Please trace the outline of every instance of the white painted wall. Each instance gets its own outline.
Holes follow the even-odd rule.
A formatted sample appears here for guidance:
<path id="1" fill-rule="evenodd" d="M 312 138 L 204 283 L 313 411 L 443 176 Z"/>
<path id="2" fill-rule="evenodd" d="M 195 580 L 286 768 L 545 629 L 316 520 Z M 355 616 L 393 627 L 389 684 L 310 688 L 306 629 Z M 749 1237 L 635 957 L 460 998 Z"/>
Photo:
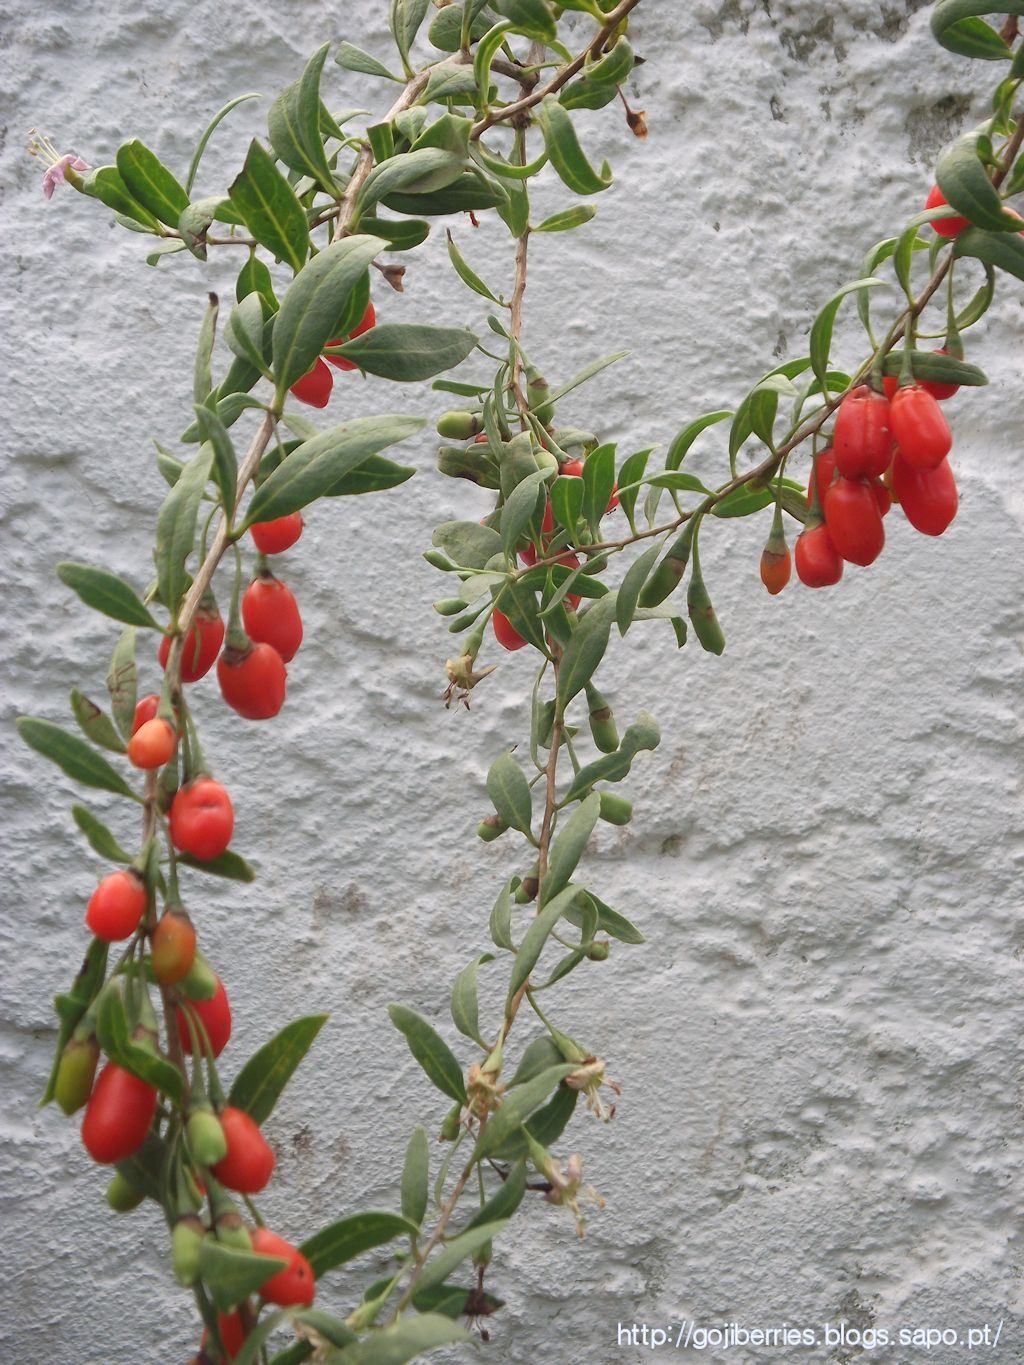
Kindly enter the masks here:
<path id="1" fill-rule="evenodd" d="M 1020 1271 L 1020 835 L 1021 289 L 1010 282 L 969 348 L 993 383 L 952 403 L 962 513 L 943 541 L 926 541 L 892 516 L 885 557 L 832 592 L 767 598 L 756 579 L 763 525 L 714 526 L 705 565 L 730 642 L 722 660 L 639 629 L 616 652 L 607 687 L 623 722 L 644 705 L 660 716 L 666 741 L 633 777 L 634 825 L 596 838 L 590 875 L 651 940 L 573 978 L 558 1018 L 605 1057 L 624 1092 L 609 1128 L 578 1118 L 562 1150 L 580 1149 L 607 1203 L 578 1245 L 567 1216 L 539 1207 L 499 1246 L 492 1278 L 510 1305 L 493 1325 L 492 1359 L 576 1363 L 644 1358 L 616 1343 L 616 1323 L 673 1322 L 962 1328 L 1005 1319 L 999 1360 L 1024 1360 Z M 104 1365 L 185 1359 L 197 1341 L 187 1295 L 171 1283 L 165 1236 L 153 1211 L 115 1218 L 71 1122 L 35 1107 L 54 1038 L 49 998 L 66 984 L 83 944 L 81 914 L 98 865 L 68 820 L 69 787 L 14 741 L 10 721 L 25 710 L 61 719 L 69 686 L 100 694 L 112 631 L 79 609 L 51 572 L 60 557 L 98 558 L 143 583 L 160 487 L 148 439 L 172 440 L 189 417 L 191 350 L 207 288 L 231 295 L 231 261 L 144 263 L 145 246 L 68 192 L 47 207 L 22 143 L 33 123 L 98 165 L 134 134 L 182 169 L 205 120 L 232 93 L 279 90 L 322 38 L 347 36 L 384 55 L 385 4 L 166 3 L 37 5 L 21 0 L 7 16 L 3 323 L 9 340 L 4 473 L 5 673 L 0 1164 L 4 1245 L 2 1359 Z M 408 449 L 423 474 L 399 493 L 317 510 L 286 572 L 304 607 L 308 642 L 291 671 L 289 705 L 276 723 L 251 727 L 221 709 L 212 682 L 198 690 L 209 755 L 238 796 L 237 846 L 261 865 L 261 880 L 245 889 L 195 884 L 188 897 L 206 948 L 229 980 L 237 1024 L 227 1074 L 288 1017 L 319 1007 L 334 1013 L 323 1039 L 268 1128 L 280 1163 L 265 1209 L 295 1239 L 347 1210 L 394 1206 L 400 1157 L 412 1121 L 436 1125 L 443 1109 L 385 1016 L 399 998 L 446 1023 L 453 974 L 488 943 L 486 916 L 511 850 L 475 840 L 485 770 L 504 743 L 525 735 L 528 661 L 505 658 L 469 713 L 445 713 L 438 702 L 450 640 L 429 604 L 446 589 L 419 557 L 439 519 L 483 515 L 483 497 L 435 474 L 429 434 Z M 939 145 L 984 114 L 992 68 L 941 54 L 920 1 L 648 3 L 633 26 L 646 63 L 629 86 L 652 131 L 638 144 L 612 110 L 585 118 L 587 146 L 614 159 L 618 180 L 584 233 L 535 242 L 527 340 L 552 380 L 618 345 L 634 356 L 566 406 L 565 416 L 629 447 L 667 440 L 697 412 L 734 403 L 774 358 L 799 353 L 816 309 L 923 200 Z M 479 301 L 450 276 L 438 239 L 411 258 L 405 296 L 376 296 L 386 317 L 482 323 Z M 342 379 L 330 413 L 439 409 L 429 390 Z M 201 185 L 219 189 L 264 115 L 255 104 L 236 111 L 211 148 Z M 454 223 L 458 244 L 492 282 L 508 281 L 510 260 L 499 223 Z M 383 108 L 380 90 L 336 70 L 329 103 Z M 736 1351 L 706 1359 L 853 1359 L 851 1351 Z M 344 1310 L 365 1267 L 324 1290 L 324 1305 Z M 485 1007 L 499 1008 L 500 980 L 483 974 Z"/>

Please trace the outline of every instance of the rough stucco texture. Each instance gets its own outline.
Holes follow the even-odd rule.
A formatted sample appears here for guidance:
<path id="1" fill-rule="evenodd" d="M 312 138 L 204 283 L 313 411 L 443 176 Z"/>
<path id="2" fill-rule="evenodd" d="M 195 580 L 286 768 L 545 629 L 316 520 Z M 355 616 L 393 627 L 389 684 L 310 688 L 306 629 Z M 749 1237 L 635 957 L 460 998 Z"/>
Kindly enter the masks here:
<path id="1" fill-rule="evenodd" d="M 1005 1320 L 997 1359 L 1024 1361 L 1021 1249 L 1019 700 L 1022 292 L 1010 281 L 969 348 L 993 383 L 953 401 L 961 516 L 942 541 L 923 539 L 893 515 L 885 557 L 832 592 L 766 598 L 755 575 L 764 523 L 714 525 L 703 558 L 730 641 L 723 659 L 672 648 L 670 632 L 642 627 L 615 648 L 605 687 L 624 722 L 645 706 L 659 715 L 665 742 L 630 778 L 634 824 L 595 835 L 587 875 L 650 939 L 572 977 L 555 1012 L 564 1027 L 606 1057 L 624 1092 L 612 1125 L 578 1117 L 560 1150 L 580 1150 L 607 1203 L 578 1243 L 567 1215 L 537 1206 L 497 1245 L 492 1280 L 509 1305 L 492 1326 L 491 1359 L 567 1363 L 643 1359 L 618 1339 L 618 1323 L 968 1327 Z M 4 741 L 0 1160 L 5 1261 L 0 1354 L 5 1361 L 116 1365 L 185 1359 L 197 1342 L 189 1298 L 170 1281 L 166 1233 L 152 1210 L 115 1218 L 71 1121 L 35 1108 L 55 1036 L 49 998 L 67 982 L 83 947 L 82 908 L 100 866 L 69 821 L 70 784 L 15 742 L 10 721 L 26 711 L 61 719 L 69 686 L 100 694 L 113 632 L 57 583 L 51 565 L 68 556 L 102 561 L 143 583 L 160 486 L 149 437 L 173 441 L 189 417 L 191 349 L 208 287 L 231 297 L 235 259 L 144 264 L 146 246 L 67 191 L 47 207 L 22 144 L 33 123 L 98 165 L 134 134 L 184 168 L 199 128 L 232 93 L 279 90 L 324 37 L 347 36 L 386 56 L 384 4 L 165 3 L 36 5 L 21 0 L 5 18 L 5 182 Z M 349 1210 L 395 1206 L 400 1155 L 415 1120 L 436 1129 L 443 1107 L 385 1017 L 394 998 L 427 1012 L 451 1036 L 446 995 L 456 970 L 488 945 L 487 911 L 514 851 L 475 839 L 488 763 L 526 728 L 529 661 L 508 657 L 466 714 L 441 709 L 442 665 L 452 643 L 429 605 L 446 588 L 419 556 L 438 520 L 483 515 L 484 496 L 435 474 L 430 430 L 406 449 L 422 473 L 400 492 L 318 509 L 287 569 L 308 629 L 281 719 L 254 727 L 223 711 L 211 682 L 197 690 L 209 757 L 237 794 L 237 844 L 261 869 L 251 888 L 194 881 L 187 894 L 207 951 L 229 980 L 237 1023 L 227 1074 L 287 1018 L 322 1007 L 333 1020 L 267 1128 L 280 1160 L 265 1212 L 294 1238 Z M 666 441 L 696 413 L 733 404 L 763 370 L 802 349 L 815 310 L 922 201 L 940 145 L 983 116 L 993 69 L 940 53 L 921 3 L 645 3 L 633 27 L 645 64 L 629 85 L 652 130 L 640 144 L 614 109 L 582 119 L 590 152 L 612 157 L 618 180 L 583 233 L 535 240 L 526 340 L 554 380 L 620 346 L 633 356 L 566 404 L 563 417 L 629 449 Z M 484 323 L 479 301 L 450 276 L 438 234 L 410 259 L 405 295 L 376 291 L 385 317 Z M 439 410 L 438 394 L 341 376 L 331 412 Z M 267 105 L 238 109 L 211 146 L 199 188 L 226 184 Z M 456 241 L 492 282 L 511 274 L 503 228 L 455 220 Z M 716 1360 L 854 1360 L 857 1348 L 706 1350 Z M 331 106 L 386 107 L 372 82 L 331 69 Z M 371 1256 L 323 1296 L 343 1312 L 377 1268 Z M 91 802 L 130 840 L 130 816 L 98 794 Z M 496 1019 L 502 980 L 482 970 L 484 1013 Z M 721 443 L 709 440 L 694 469 L 720 470 Z M 538 194 L 540 213 L 565 204 L 557 182 Z M 926 1358 L 905 1348 L 872 1353 L 891 1362 Z M 930 1358 L 959 1362 L 967 1352 L 947 1345 Z"/>

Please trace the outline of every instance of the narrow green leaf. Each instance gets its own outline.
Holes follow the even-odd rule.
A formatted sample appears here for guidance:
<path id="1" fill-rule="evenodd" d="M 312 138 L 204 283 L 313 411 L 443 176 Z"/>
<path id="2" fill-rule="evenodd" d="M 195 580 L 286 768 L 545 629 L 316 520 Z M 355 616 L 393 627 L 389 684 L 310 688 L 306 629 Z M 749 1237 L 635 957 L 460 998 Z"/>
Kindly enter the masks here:
<path id="1" fill-rule="evenodd" d="M 190 164 L 185 184 L 186 193 L 191 194 L 202 156 L 213 133 L 226 116 L 242 103 L 254 99 L 260 98 L 259 93 L 249 93 L 235 97 L 227 103 L 215 114 L 206 127 L 198 142 Z"/>
<path id="2" fill-rule="evenodd" d="M 403 1217 L 416 1227 L 421 1226 L 426 1212 L 429 1192 L 429 1140 L 426 1130 L 418 1124 L 413 1130 L 406 1152 L 401 1184 L 401 1205 Z"/>
<path id="3" fill-rule="evenodd" d="M 306 215 L 292 188 L 261 144 L 255 138 L 250 145 L 242 171 L 230 186 L 229 194 L 233 206 L 237 209 L 254 238 L 279 260 L 291 266 L 296 273 L 300 273 L 309 253 L 310 240 Z"/>
<path id="4" fill-rule="evenodd" d="M 449 1241 L 428 1260 L 421 1271 L 417 1282 L 419 1290 L 423 1292 L 435 1285 L 443 1283 L 459 1264 L 494 1237 L 498 1236 L 507 1223 L 500 1220 L 463 1232 Z"/>
<path id="5" fill-rule="evenodd" d="M 571 532 L 575 532 L 578 521 L 582 513 L 584 496 L 583 480 L 578 477 L 558 475 L 551 486 L 550 493 L 553 518 L 561 525 L 565 527 Z"/>
<path id="6" fill-rule="evenodd" d="M 181 213 L 189 203 L 189 196 L 170 171 L 162 164 L 157 156 L 139 140 L 135 139 L 119 147 L 116 156 L 117 169 L 127 190 L 138 203 L 168 227 L 176 230 Z"/>
<path id="7" fill-rule="evenodd" d="M 624 637 L 632 623 L 639 596 L 659 556 L 661 547 L 655 544 L 637 558 L 626 573 L 616 595 L 616 622 L 620 635 Z"/>
<path id="8" fill-rule="evenodd" d="M 224 330 L 225 341 L 234 354 L 258 372 L 269 375 L 265 344 L 267 323 L 264 314 L 264 296 L 255 289 L 244 296 L 232 310 Z"/>
<path id="9" fill-rule="evenodd" d="M 384 239 L 391 251 L 408 251 L 423 243 L 430 234 L 430 223 L 420 220 L 399 220 L 382 218 L 364 214 L 360 219 L 360 225 L 363 232 Z"/>
<path id="10" fill-rule="evenodd" d="M 1024 15 L 1024 0 L 1008 0 L 995 6 L 982 0 L 941 0 L 934 8 L 931 18 L 932 31 L 939 43 L 948 50 L 966 57 L 987 60 L 1009 59 L 1012 55 L 1011 49 L 1002 37 L 978 16 L 998 11 L 1003 14 Z"/>
<path id="11" fill-rule="evenodd" d="M 466 1226 L 466 1230 L 507 1219 L 519 1208 L 526 1191 L 526 1164 L 524 1160 L 519 1160 L 512 1167 L 497 1190 L 476 1213 Z"/>
<path id="12" fill-rule="evenodd" d="M 595 216 L 597 211 L 596 206 L 588 204 L 581 204 L 554 214 L 545 219 L 533 229 L 534 232 L 549 233 L 569 231 L 579 227 L 590 221 Z"/>
<path id="13" fill-rule="evenodd" d="M 72 689 L 70 695 L 71 709 L 76 720 L 83 732 L 95 744 L 110 751 L 124 755 L 126 746 L 111 720 L 101 708 L 84 695 L 77 689 Z"/>
<path id="14" fill-rule="evenodd" d="M 969 228 L 959 234 L 955 242 L 954 251 L 957 256 L 972 256 L 989 265 L 994 266 L 1024 281 L 1024 240 L 1020 236 L 987 232 L 977 228 Z"/>
<path id="15" fill-rule="evenodd" d="M 199 1255 L 199 1272 L 212 1301 L 220 1311 L 225 1312 L 235 1308 L 277 1272 L 287 1266 L 288 1262 L 280 1258 L 259 1255 L 223 1245 L 211 1236 L 203 1239 Z"/>
<path id="16" fill-rule="evenodd" d="M 87 947 L 84 960 L 76 975 L 68 992 L 55 996 L 54 1005 L 60 1024 L 51 1070 L 45 1091 L 40 1101 L 40 1108 L 50 1103 L 54 1097 L 57 1076 L 63 1050 L 81 1019 L 105 982 L 109 945 L 101 939 L 93 938 Z"/>
<path id="17" fill-rule="evenodd" d="M 491 1114 L 478 1140 L 474 1153 L 475 1159 L 483 1159 L 499 1149 L 543 1103 L 559 1083 L 576 1068 L 571 1064 L 561 1064 L 547 1069 L 528 1081 L 508 1091 L 498 1109 Z M 494 1232 L 495 1224 L 487 1224 L 484 1228 Z"/>
<path id="18" fill-rule="evenodd" d="M 608 355 L 590 363 L 568 381 L 554 390 L 549 397 L 549 402 L 556 403 L 576 388 L 587 382 L 608 367 L 629 355 L 629 351 L 620 351 Z"/>
<path id="19" fill-rule="evenodd" d="M 508 559 L 513 560 L 517 544 L 535 518 L 539 518 L 545 495 L 541 486 L 548 477 L 548 470 L 534 470 L 514 488 L 501 510 L 500 523 L 503 551 Z"/>
<path id="20" fill-rule="evenodd" d="M 85 785 L 138 800 L 132 789 L 104 758 L 85 741 L 49 721 L 22 716 L 16 723 L 19 734 L 25 743 L 55 763 L 73 780 Z"/>
<path id="21" fill-rule="evenodd" d="M 358 1341 L 326 1356 L 324 1365 L 404 1365 L 422 1354 L 440 1347 L 466 1340 L 469 1334 L 449 1318 L 440 1314 L 424 1313 L 406 1317 L 395 1324 L 372 1332 Z"/>
<path id="22" fill-rule="evenodd" d="M 188 854 L 177 854 L 177 864 L 190 867 L 199 872 L 245 883 L 252 883 L 256 878 L 256 871 L 243 857 L 232 850 L 228 850 L 215 858 L 201 861 Z"/>
<path id="23" fill-rule="evenodd" d="M 298 446 L 257 489 L 248 507 L 244 525 L 275 519 L 301 509 L 320 496 L 327 495 L 351 472 L 382 449 L 412 436 L 425 425 L 425 419 L 401 416 L 360 417 L 323 432 Z"/>
<path id="24" fill-rule="evenodd" d="M 403 1005 L 394 1004 L 389 1007 L 389 1014 L 395 1026 L 405 1036 L 413 1056 L 437 1088 L 454 1100 L 464 1104 L 467 1098 L 461 1067 L 452 1051 L 428 1022 L 415 1011 Z"/>
<path id="25" fill-rule="evenodd" d="M 373 76 L 383 77 L 397 82 L 403 79 L 394 74 L 384 64 L 367 52 L 347 41 L 342 41 L 334 60 L 345 69 Z"/>
<path id="26" fill-rule="evenodd" d="M 345 343 L 339 353 L 369 373 L 400 382 L 415 382 L 427 379 L 457 366 L 476 348 L 477 338 L 469 329 L 412 324 L 381 324 Z"/>
<path id="27" fill-rule="evenodd" d="M 478 1010 L 477 985 L 477 974 L 480 966 L 494 960 L 494 954 L 485 953 L 472 960 L 462 971 L 456 979 L 451 996 L 451 1012 L 453 1021 L 460 1032 L 486 1049 L 487 1045 L 480 1034 Z"/>
<path id="28" fill-rule="evenodd" d="M 118 169 L 114 166 L 101 166 L 84 178 L 84 193 L 98 199 L 115 212 L 132 219 L 154 232 L 159 231 L 158 219 L 132 197 Z M 184 243 L 174 243 L 173 248 L 184 249 Z"/>
<path id="29" fill-rule="evenodd" d="M 858 293 L 880 285 L 885 285 L 886 281 L 875 278 L 865 278 L 849 283 L 836 292 L 817 316 L 811 330 L 809 350 L 812 368 L 822 386 L 827 385 L 830 353 L 835 319 L 842 301 L 851 293 Z"/>
<path id="30" fill-rule="evenodd" d="M 97 854 L 106 861 L 129 864 L 133 861 L 132 855 L 123 849 L 111 831 L 87 808 L 76 803 L 72 808 L 72 814 L 76 824 L 86 837 L 90 845 Z"/>
<path id="31" fill-rule="evenodd" d="M 979 367 L 951 356 L 943 355 L 930 351 L 913 351 L 911 358 L 911 368 L 915 379 L 957 384 L 961 386 L 984 386 L 990 381 Z M 900 348 L 886 355 L 883 365 L 883 372 L 887 375 L 899 376 L 903 361 L 903 352 Z M 972 230 L 967 230 L 961 235 L 968 236 Z"/>
<path id="32" fill-rule="evenodd" d="M 327 343 L 338 336 L 337 328 L 342 320 L 350 293 L 362 279 L 369 264 L 387 244 L 380 238 L 356 234 L 334 243 L 322 250 L 296 277 L 289 288 L 275 322 L 273 338 L 273 364 L 279 398 L 283 399 L 289 387 L 311 368 Z"/>
<path id="33" fill-rule="evenodd" d="M 212 473 L 220 492 L 223 505 L 229 519 L 234 516 L 238 473 L 237 459 L 228 431 L 217 412 L 201 404 L 197 404 L 194 408 L 201 438 L 211 446 L 213 454 Z"/>
<path id="34" fill-rule="evenodd" d="M 464 172 L 465 159 L 445 147 L 425 147 L 394 156 L 373 169 L 359 194 L 360 211 L 368 209 L 397 192 L 418 195 L 444 190 L 458 180 Z"/>
<path id="35" fill-rule="evenodd" d="M 546 43 L 553 42 L 557 36 L 557 27 L 549 7 L 544 0 L 492 0 L 492 8 L 509 21 L 515 31 L 539 42 Z"/>
<path id="36" fill-rule="evenodd" d="M 404 66 L 408 69 L 410 49 L 430 6 L 430 0 L 390 0 L 389 15 L 389 25 Z"/>
<path id="37" fill-rule="evenodd" d="M 363 462 L 355 469 L 345 474 L 328 488 L 323 496 L 332 497 L 359 495 L 386 490 L 404 483 L 416 473 L 415 467 L 398 465 L 382 456 L 374 455 Z"/>
<path id="38" fill-rule="evenodd" d="M 321 109 L 320 82 L 330 43 L 324 43 L 311 57 L 300 79 L 287 86 L 275 99 L 268 113 L 268 130 L 271 144 L 279 159 L 292 170 L 312 176 L 329 194 L 335 193 L 335 183 L 325 150 L 321 127 Z"/>
<path id="39" fill-rule="evenodd" d="M 462 256 L 455 244 L 450 230 L 447 230 L 447 246 L 449 257 L 456 272 L 463 281 L 471 290 L 501 307 L 503 301 L 497 297 L 482 279 L 475 273 Z"/>
<path id="40" fill-rule="evenodd" d="M 180 1104 L 183 1093 L 183 1080 L 181 1072 L 166 1057 L 138 1044 L 133 1040 L 121 991 L 112 984 L 100 997 L 96 1014 L 96 1036 L 101 1047 L 113 1061 Z"/>
<path id="41" fill-rule="evenodd" d="M 236 1077 L 229 1093 L 229 1103 L 247 1113 L 260 1125 L 267 1120 L 289 1080 L 329 1017 L 326 1013 L 299 1018 L 286 1025 L 251 1057 Z"/>
<path id="42" fill-rule="evenodd" d="M 545 907 L 553 896 L 555 902 L 567 895 L 570 880 L 576 869 L 599 817 L 600 809 L 600 796 L 596 793 L 592 793 L 584 799 L 554 840 L 551 848 L 548 871 L 542 886 L 542 899 Z"/>
<path id="43" fill-rule="evenodd" d="M 474 522 L 453 521 L 440 524 L 435 529 L 432 536 L 432 544 L 443 552 L 457 565 L 467 568 L 483 569 L 490 559 L 503 550 L 500 534 L 491 527 Z"/>
<path id="44" fill-rule="evenodd" d="M 213 458 L 212 446 L 203 446 L 185 466 L 179 478 L 167 495 L 158 513 L 156 535 L 156 559 L 160 598 L 174 617 L 187 584 L 185 565 L 195 546 L 198 511 L 204 490 L 210 475 Z"/>
<path id="45" fill-rule="evenodd" d="M 595 194 L 609 187 L 613 180 L 607 161 L 598 172 L 591 166 L 580 146 L 570 113 L 559 103 L 557 96 L 551 94 L 536 107 L 534 115 L 544 137 L 545 146 L 553 166 L 564 183 L 575 193 L 583 195 Z"/>
<path id="46" fill-rule="evenodd" d="M 636 533 L 635 506 L 639 493 L 639 487 L 630 488 L 630 484 L 638 484 L 644 473 L 653 448 L 648 448 L 631 454 L 622 464 L 618 477 L 620 505 L 626 516 L 632 531 Z"/>
<path id="47" fill-rule="evenodd" d="M 491 767 L 487 777 L 486 788 L 496 812 L 506 824 L 525 834 L 530 835 L 532 816 L 532 798 L 527 778 L 512 753 L 506 751 L 497 758 Z"/>
<path id="48" fill-rule="evenodd" d="M 75 592 L 87 605 L 113 619 L 131 625 L 160 630 L 160 626 L 136 593 L 126 581 L 108 570 L 78 563 L 65 561 L 57 565 L 56 572 L 61 581 Z"/>
<path id="49" fill-rule="evenodd" d="M 565 649 L 560 670 L 558 691 L 560 704 L 563 709 L 591 678 L 599 665 L 607 648 L 612 622 L 615 618 L 616 592 L 611 592 L 592 606 L 581 616 L 579 624 Z"/>
<path id="50" fill-rule="evenodd" d="M 414 1235 L 418 1230 L 417 1224 L 395 1214 L 384 1212 L 362 1212 L 344 1217 L 305 1240 L 298 1248 L 310 1263 L 315 1277 L 319 1279 L 328 1271 L 353 1259 L 364 1252 L 401 1236 Z"/>
<path id="51" fill-rule="evenodd" d="M 615 459 L 616 447 L 612 444 L 602 444 L 588 454 L 584 464 L 583 477 L 583 514 L 588 524 L 596 534 L 609 502 L 615 480 Z"/>
<path id="52" fill-rule="evenodd" d="M 106 681 L 107 687 L 111 700 L 114 719 L 123 737 L 128 740 L 132 733 L 137 695 L 137 672 L 135 658 L 135 648 L 136 632 L 134 627 L 128 627 L 122 633 L 112 654 Z"/>
<path id="53" fill-rule="evenodd" d="M 545 903 L 530 923 L 516 956 L 509 983 L 508 998 L 510 1002 L 528 979 L 541 954 L 556 923 L 579 894 L 578 887 L 566 887 L 567 876 L 557 894 L 545 895 Z M 550 871 L 544 881 L 545 892 L 550 878 Z"/>
<path id="54" fill-rule="evenodd" d="M 616 751 L 597 759 L 581 768 L 576 775 L 565 797 L 570 801 L 579 799 L 598 781 L 618 782 L 628 775 L 633 760 L 638 752 L 655 749 L 660 742 L 660 730 L 654 718 L 645 712 L 641 712 L 636 722 L 627 728 Z"/>
<path id="55" fill-rule="evenodd" d="M 509 951 L 516 951 L 511 935 L 511 917 L 512 911 L 511 888 L 507 883 L 499 894 L 491 913 L 489 924 L 489 929 L 492 939 L 496 946 Z"/>

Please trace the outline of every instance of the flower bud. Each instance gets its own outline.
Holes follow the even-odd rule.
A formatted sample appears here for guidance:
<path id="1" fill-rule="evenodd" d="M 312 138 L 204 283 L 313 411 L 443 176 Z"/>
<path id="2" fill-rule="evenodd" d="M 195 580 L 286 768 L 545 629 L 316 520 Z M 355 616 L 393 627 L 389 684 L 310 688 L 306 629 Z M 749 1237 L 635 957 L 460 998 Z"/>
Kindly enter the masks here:
<path id="1" fill-rule="evenodd" d="M 594 941 L 586 951 L 587 958 L 594 961 L 604 961 L 608 959 L 610 952 L 610 942 L 604 941 Z"/>
<path id="2" fill-rule="evenodd" d="M 539 888 L 538 872 L 536 865 L 527 876 L 522 879 L 514 894 L 514 899 L 517 904 L 527 904 L 536 898 Z"/>
<path id="3" fill-rule="evenodd" d="M 54 1095 L 59 1106 L 66 1115 L 71 1115 L 87 1103 L 91 1095 L 100 1053 L 99 1045 L 94 1037 L 79 1039 L 72 1037 L 63 1050 L 57 1072 L 54 1089 Z"/>
<path id="4" fill-rule="evenodd" d="M 689 617 L 698 640 L 704 649 L 717 655 L 722 655 L 725 647 L 725 637 L 716 614 L 701 573 L 699 557 L 695 546 L 694 550 L 693 567 L 687 593 L 687 604 Z"/>
<path id="5" fill-rule="evenodd" d="M 689 559 L 698 518 L 691 518 L 645 585 L 638 600 L 639 607 L 648 608 L 658 605 L 675 590 L 684 575 Z"/>
<path id="6" fill-rule="evenodd" d="M 195 1160 L 200 1166 L 209 1167 L 223 1159 L 227 1152 L 227 1143 L 221 1123 L 211 1109 L 198 1109 L 189 1116 L 186 1129 L 189 1147 Z"/>
<path id="7" fill-rule="evenodd" d="M 617 793 L 603 790 L 600 794 L 600 803 L 599 814 L 601 819 L 614 825 L 623 826 L 631 821 L 633 808 L 631 801 Z"/>
<path id="8" fill-rule="evenodd" d="M 461 598 L 449 598 L 433 602 L 433 608 L 438 614 L 446 617 L 457 615 L 465 610 L 467 605 Z"/>
<path id="9" fill-rule="evenodd" d="M 444 1118 L 440 1131 L 439 1140 L 444 1141 L 454 1141 L 458 1136 L 461 1124 L 462 1107 L 460 1103 L 456 1103 Z"/>
<path id="10" fill-rule="evenodd" d="M 481 429 L 478 417 L 473 413 L 466 411 L 448 411 L 441 415 L 436 424 L 436 429 L 439 435 L 447 439 L 456 440 L 467 440 L 477 435 Z"/>
<path id="11" fill-rule="evenodd" d="M 196 1215 L 188 1214 L 178 1219 L 173 1229 L 171 1241 L 173 1272 L 180 1284 L 186 1287 L 192 1286 L 199 1279 L 199 1265 L 202 1246 L 206 1234 L 202 1223 Z"/>
<path id="12" fill-rule="evenodd" d="M 107 1188 L 107 1204 L 116 1213 L 130 1212 L 145 1200 L 145 1194 L 135 1186 L 119 1172 L 115 1172 Z"/>
<path id="13" fill-rule="evenodd" d="M 480 822 L 477 828 L 478 837 L 485 842 L 492 842 L 498 838 L 507 831 L 508 827 L 497 815 L 491 815 Z"/>
<path id="14" fill-rule="evenodd" d="M 546 379 L 532 366 L 527 366 L 526 370 L 527 378 L 527 398 L 531 411 L 542 424 L 546 426 L 552 422 L 555 416 L 555 405 L 550 400 L 550 387 Z"/>
<path id="15" fill-rule="evenodd" d="M 219 1213 L 215 1221 L 215 1234 L 218 1242 L 227 1247 L 246 1252 L 251 1251 L 252 1247 L 251 1237 L 237 1209 L 232 1206 Z"/>
<path id="16" fill-rule="evenodd" d="M 618 749 L 619 739 L 612 710 L 603 696 L 594 685 L 588 684 L 586 690 L 589 712 L 589 721 L 592 737 L 597 748 L 603 753 L 613 753 Z"/>

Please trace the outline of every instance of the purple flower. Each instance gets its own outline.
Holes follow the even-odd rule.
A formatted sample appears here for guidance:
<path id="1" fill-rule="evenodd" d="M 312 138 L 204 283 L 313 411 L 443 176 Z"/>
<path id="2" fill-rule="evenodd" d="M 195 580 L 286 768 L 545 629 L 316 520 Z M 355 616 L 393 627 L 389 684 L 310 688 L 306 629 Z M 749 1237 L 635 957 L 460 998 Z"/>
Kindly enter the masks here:
<path id="1" fill-rule="evenodd" d="M 79 172 L 86 171 L 90 168 L 85 161 L 72 152 L 62 156 L 47 168 L 43 176 L 43 194 L 49 200 L 52 196 L 56 187 L 65 182 L 67 169 Z"/>

